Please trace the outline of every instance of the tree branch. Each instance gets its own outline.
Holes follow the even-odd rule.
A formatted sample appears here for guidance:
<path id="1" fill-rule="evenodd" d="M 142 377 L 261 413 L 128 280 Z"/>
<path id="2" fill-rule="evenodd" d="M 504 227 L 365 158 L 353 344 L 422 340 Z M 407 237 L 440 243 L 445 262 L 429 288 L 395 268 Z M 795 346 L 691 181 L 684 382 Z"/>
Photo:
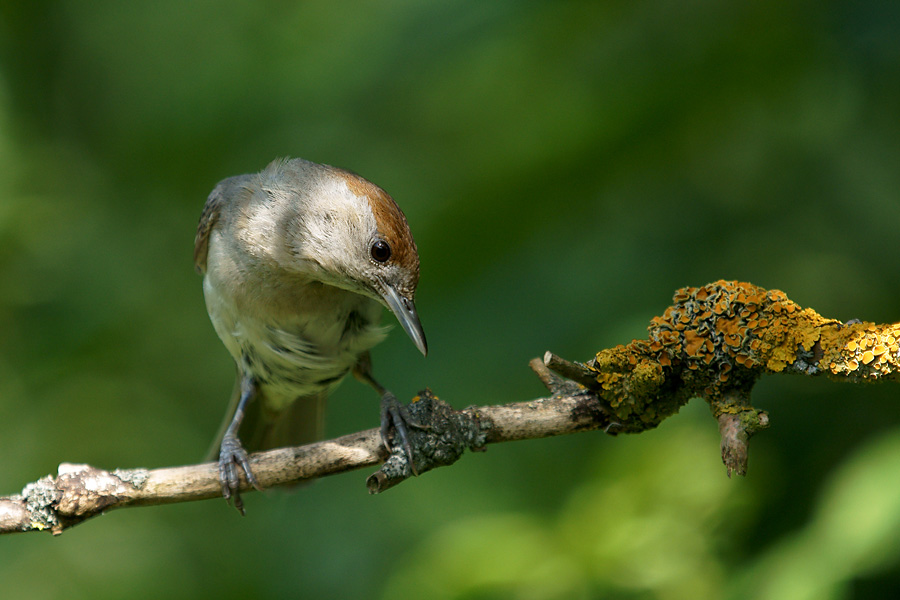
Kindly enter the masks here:
<path id="1" fill-rule="evenodd" d="M 602 351 L 586 363 L 570 362 L 549 352 L 530 364 L 552 395 L 529 402 L 455 410 L 425 389 L 409 406 L 412 421 L 420 425 L 409 432 L 418 473 L 454 463 L 467 449 L 483 450 L 487 444 L 601 429 L 610 434 L 637 433 L 655 427 L 695 396 L 708 402 L 720 428 L 722 458 L 728 474 L 746 474 L 749 438 L 769 425 L 768 414 L 750 405 L 751 388 L 762 374 L 785 373 L 826 376 L 843 381 L 897 380 L 900 361 L 900 324 L 842 323 L 798 306 L 777 290 L 765 290 L 747 283 L 720 281 L 698 288 L 685 288 L 676 292 L 673 305 L 650 323 L 647 338 Z M 20 494 L 0 498 L 0 533 L 48 530 L 56 534 L 93 516 L 115 508 L 182 502 L 222 496 L 216 463 L 150 470 L 142 469 L 106 471 L 91 466 L 62 463 L 55 478 L 48 476 L 26 486 Z M 330 440 L 251 455 L 252 468 L 262 487 L 273 487 L 384 463 L 366 482 L 370 493 L 380 493 L 413 475 L 403 448 L 384 449 L 377 428 Z M 253 490 L 243 481 L 242 492 Z"/>
<path id="2" fill-rule="evenodd" d="M 0 533 L 48 530 L 56 534 L 89 518 L 116 508 L 165 504 L 222 497 L 216 463 L 150 470 L 142 469 L 107 471 L 92 466 L 62 463 L 56 477 L 48 476 L 28 485 L 17 495 L 0 498 Z M 457 412 L 425 389 L 409 407 L 412 419 L 422 427 L 409 432 L 419 473 L 455 462 L 467 448 L 480 451 L 486 444 L 554 435 L 594 429 L 605 426 L 605 416 L 593 396 L 583 392 L 504 406 L 473 407 Z M 263 488 L 289 484 L 384 463 L 381 469 L 366 479 L 369 493 L 379 493 L 412 476 L 404 449 L 398 448 L 390 455 L 381 443 L 378 428 L 300 447 L 285 448 L 252 454 L 250 458 L 253 471 Z M 242 492 L 254 491 L 242 478 Z"/>

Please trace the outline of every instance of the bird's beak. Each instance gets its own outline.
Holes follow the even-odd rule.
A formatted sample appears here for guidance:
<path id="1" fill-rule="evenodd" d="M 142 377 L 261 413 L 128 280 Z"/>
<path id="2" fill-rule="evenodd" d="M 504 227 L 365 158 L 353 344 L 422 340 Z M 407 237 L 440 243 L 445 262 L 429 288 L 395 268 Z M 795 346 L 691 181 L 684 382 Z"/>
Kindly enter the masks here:
<path id="1" fill-rule="evenodd" d="M 384 285 L 385 290 L 383 298 L 391 312 L 395 315 L 404 330 L 409 336 L 423 355 L 427 355 L 427 344 L 424 332 L 413 301 L 400 295 L 392 286 Z"/>

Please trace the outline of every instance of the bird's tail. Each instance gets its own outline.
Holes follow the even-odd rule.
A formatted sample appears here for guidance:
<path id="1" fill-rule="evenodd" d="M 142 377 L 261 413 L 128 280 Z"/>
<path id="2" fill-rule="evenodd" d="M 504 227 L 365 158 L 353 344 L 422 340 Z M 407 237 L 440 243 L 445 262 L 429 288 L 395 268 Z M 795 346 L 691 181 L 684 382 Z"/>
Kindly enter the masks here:
<path id="1" fill-rule="evenodd" d="M 316 394 L 299 397 L 284 410 L 277 412 L 266 410 L 264 398 L 256 398 L 247 406 L 238 436 L 246 452 L 254 452 L 289 446 L 297 446 L 318 441 L 324 437 L 324 420 L 327 391 L 323 391 Z M 233 417 L 240 395 L 240 385 L 236 384 L 228 410 L 213 444 L 209 450 L 206 459 L 210 461 L 217 459 L 223 436 Z"/>

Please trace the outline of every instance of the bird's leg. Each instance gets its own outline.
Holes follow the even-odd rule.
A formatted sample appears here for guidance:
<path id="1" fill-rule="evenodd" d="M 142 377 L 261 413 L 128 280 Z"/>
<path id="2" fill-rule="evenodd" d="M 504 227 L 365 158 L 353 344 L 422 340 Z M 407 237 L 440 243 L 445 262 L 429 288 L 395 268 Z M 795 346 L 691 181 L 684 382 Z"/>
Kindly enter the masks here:
<path id="1" fill-rule="evenodd" d="M 235 507 L 244 515 L 243 503 L 240 494 L 240 479 L 238 467 L 242 469 L 248 482 L 258 490 L 262 490 L 251 469 L 247 452 L 243 447 L 238 437 L 238 432 L 248 404 L 253 401 L 257 391 L 257 384 L 253 377 L 241 374 L 241 395 L 230 424 L 225 432 L 221 443 L 218 466 L 221 485 L 224 498 L 229 501 L 233 497 Z"/>
<path id="2" fill-rule="evenodd" d="M 382 386 L 373 378 L 370 355 L 367 351 L 359 359 L 354 368 L 353 372 L 356 378 L 372 387 L 381 397 L 381 410 L 380 433 L 383 444 L 389 453 L 392 426 L 405 450 L 412 474 L 418 475 L 416 469 L 411 445 L 409 441 L 408 427 L 422 428 L 423 426 L 413 421 L 406 406 L 399 401 L 394 394 Z"/>

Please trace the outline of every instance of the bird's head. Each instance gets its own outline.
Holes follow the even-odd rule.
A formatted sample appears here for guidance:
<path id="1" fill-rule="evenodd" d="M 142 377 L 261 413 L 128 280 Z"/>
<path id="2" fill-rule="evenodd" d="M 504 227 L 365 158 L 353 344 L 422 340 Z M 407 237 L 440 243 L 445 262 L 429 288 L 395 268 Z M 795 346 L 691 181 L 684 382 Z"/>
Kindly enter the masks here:
<path id="1" fill-rule="evenodd" d="M 423 355 L 427 353 L 427 343 L 414 303 L 419 276 L 419 259 L 416 245 L 403 212 L 384 190 L 352 172 L 299 159 L 272 162 L 258 177 L 261 190 L 281 207 L 272 226 L 288 234 L 284 237 L 285 251 L 279 262 L 282 266 L 315 278 L 326 284 L 371 297 L 384 305 L 392 312 Z"/>

